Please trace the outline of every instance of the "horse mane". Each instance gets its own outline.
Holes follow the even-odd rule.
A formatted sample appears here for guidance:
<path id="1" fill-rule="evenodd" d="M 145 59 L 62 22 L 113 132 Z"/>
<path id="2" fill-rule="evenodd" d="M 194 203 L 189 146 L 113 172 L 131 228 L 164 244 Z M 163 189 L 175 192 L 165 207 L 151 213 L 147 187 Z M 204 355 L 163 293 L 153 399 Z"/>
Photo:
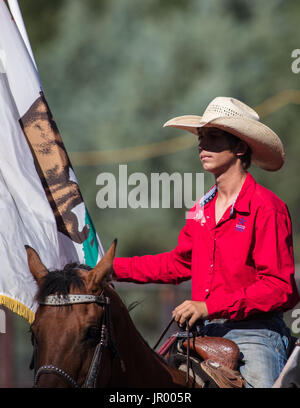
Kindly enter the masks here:
<path id="1" fill-rule="evenodd" d="M 72 286 L 79 289 L 83 287 L 83 278 L 79 275 L 78 270 L 83 269 L 89 272 L 92 268 L 87 265 L 80 264 L 80 263 L 75 262 L 67 264 L 62 270 L 57 269 L 48 271 L 48 273 L 43 279 L 36 295 L 35 298 L 37 302 L 42 302 L 47 295 L 56 294 L 60 296 L 67 296 L 69 293 L 71 285 Z"/>

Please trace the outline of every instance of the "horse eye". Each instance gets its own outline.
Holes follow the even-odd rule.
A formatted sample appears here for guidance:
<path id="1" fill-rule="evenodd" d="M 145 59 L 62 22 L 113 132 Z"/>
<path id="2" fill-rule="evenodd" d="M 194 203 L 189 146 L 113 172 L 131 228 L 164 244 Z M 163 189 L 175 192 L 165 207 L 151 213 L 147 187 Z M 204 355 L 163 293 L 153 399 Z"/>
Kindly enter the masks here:
<path id="1" fill-rule="evenodd" d="M 91 343 L 89 344 L 93 345 L 97 344 L 100 340 L 100 331 L 99 327 L 95 326 L 91 326 L 86 329 L 83 337 L 83 341 L 86 342 Z"/>

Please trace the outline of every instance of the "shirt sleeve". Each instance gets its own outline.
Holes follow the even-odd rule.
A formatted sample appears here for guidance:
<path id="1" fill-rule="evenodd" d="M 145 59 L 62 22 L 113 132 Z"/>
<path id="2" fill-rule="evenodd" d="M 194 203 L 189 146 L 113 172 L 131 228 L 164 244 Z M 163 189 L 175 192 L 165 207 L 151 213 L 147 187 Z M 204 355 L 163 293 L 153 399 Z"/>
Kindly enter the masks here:
<path id="1" fill-rule="evenodd" d="M 191 266 L 192 240 L 187 219 L 187 222 L 180 232 L 178 239 L 178 244 L 174 250 L 156 255 L 151 255 L 128 257 L 116 257 L 113 264 L 115 279 L 119 281 L 124 281 L 140 283 L 168 283 L 177 284 L 183 281 L 190 279 L 191 275 Z"/>
<path id="2" fill-rule="evenodd" d="M 243 319 L 256 313 L 268 312 L 283 311 L 293 308 L 300 301 L 294 277 L 294 263 L 291 221 L 287 209 L 286 212 L 279 212 L 267 211 L 257 216 L 254 241 L 254 245 L 252 256 L 256 271 L 256 281 L 247 287 L 243 287 L 230 293 L 226 292 L 221 296 L 216 297 L 213 293 L 205 300 L 210 318 L 222 317 L 237 320 Z M 240 272 L 243 273 L 242 267 Z"/>

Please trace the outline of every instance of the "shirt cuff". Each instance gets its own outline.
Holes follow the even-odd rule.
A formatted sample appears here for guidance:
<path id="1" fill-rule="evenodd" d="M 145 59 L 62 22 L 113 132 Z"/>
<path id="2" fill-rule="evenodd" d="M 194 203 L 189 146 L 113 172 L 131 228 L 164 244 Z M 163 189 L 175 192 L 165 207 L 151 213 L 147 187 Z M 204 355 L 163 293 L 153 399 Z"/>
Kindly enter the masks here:
<path id="1" fill-rule="evenodd" d="M 208 297 L 205 301 L 208 313 L 208 319 L 227 318 L 225 319 L 230 318 L 230 314 L 228 310 L 224 310 L 224 308 L 219 305 L 213 297 Z"/>

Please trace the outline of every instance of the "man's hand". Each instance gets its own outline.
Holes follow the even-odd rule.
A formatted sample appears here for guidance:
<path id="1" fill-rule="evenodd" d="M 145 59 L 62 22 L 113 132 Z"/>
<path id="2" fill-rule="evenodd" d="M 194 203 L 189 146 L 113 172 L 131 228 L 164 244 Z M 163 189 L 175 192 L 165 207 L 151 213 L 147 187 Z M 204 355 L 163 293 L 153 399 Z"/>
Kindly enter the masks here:
<path id="1" fill-rule="evenodd" d="M 186 300 L 181 304 L 174 309 L 172 315 L 176 321 L 182 326 L 186 320 L 190 327 L 199 319 L 205 319 L 208 315 L 207 306 L 206 308 L 206 303 L 202 301 L 198 301 Z"/>

